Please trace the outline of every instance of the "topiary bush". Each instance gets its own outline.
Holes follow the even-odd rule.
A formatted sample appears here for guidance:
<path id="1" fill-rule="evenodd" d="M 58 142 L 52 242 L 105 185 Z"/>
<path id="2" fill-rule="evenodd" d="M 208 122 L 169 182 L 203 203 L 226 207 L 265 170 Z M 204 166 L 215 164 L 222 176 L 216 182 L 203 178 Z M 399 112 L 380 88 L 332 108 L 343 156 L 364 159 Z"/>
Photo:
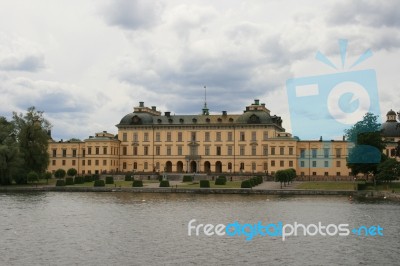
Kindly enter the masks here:
<path id="1" fill-rule="evenodd" d="M 225 181 L 226 184 L 227 180 L 226 176 L 218 176 L 217 180 L 218 179 L 221 179 Z"/>
<path id="2" fill-rule="evenodd" d="M 65 181 L 62 179 L 58 179 L 56 182 L 56 186 L 65 186 Z"/>
<path id="3" fill-rule="evenodd" d="M 183 178 L 182 182 L 192 182 L 193 180 L 192 176 L 184 175 Z"/>
<path id="4" fill-rule="evenodd" d="M 241 184 L 241 188 L 252 188 L 252 184 L 251 184 L 250 180 L 243 180 Z"/>
<path id="5" fill-rule="evenodd" d="M 105 183 L 108 184 L 114 184 L 114 180 L 113 176 L 106 176 Z"/>
<path id="6" fill-rule="evenodd" d="M 170 187 L 169 181 L 167 180 L 162 180 L 160 183 L 159 187 Z"/>
<path id="7" fill-rule="evenodd" d="M 65 180 L 65 185 L 74 185 L 74 179 L 71 177 L 67 177 Z"/>
<path id="8" fill-rule="evenodd" d="M 76 176 L 74 179 L 74 184 L 83 184 L 84 182 L 84 177 L 80 176 Z"/>
<path id="9" fill-rule="evenodd" d="M 97 174 L 94 174 L 92 175 L 93 181 L 99 180 L 100 178 L 101 177 Z"/>
<path id="10" fill-rule="evenodd" d="M 132 188 L 133 187 L 143 187 L 143 183 L 142 180 L 133 180 Z"/>
<path id="11" fill-rule="evenodd" d="M 67 170 L 67 175 L 71 177 L 76 175 L 77 174 L 77 170 L 75 168 L 71 168 Z"/>
<path id="12" fill-rule="evenodd" d="M 59 169 L 55 171 L 54 176 L 57 178 L 64 178 L 66 174 L 66 171 L 63 169 Z"/>
<path id="13" fill-rule="evenodd" d="M 84 182 L 93 182 L 93 177 L 90 175 L 85 175 L 84 178 Z"/>
<path id="14" fill-rule="evenodd" d="M 210 181 L 208 180 L 200 180 L 200 188 L 210 188 Z"/>
<path id="15" fill-rule="evenodd" d="M 132 181 L 132 177 L 131 174 L 126 174 L 125 177 L 125 181 Z"/>
<path id="16" fill-rule="evenodd" d="M 218 177 L 215 181 L 215 185 L 226 185 L 226 178 L 222 178 Z"/>
<path id="17" fill-rule="evenodd" d="M 105 185 L 105 184 L 104 180 L 98 180 L 100 179 L 94 181 L 94 187 L 104 187 Z"/>

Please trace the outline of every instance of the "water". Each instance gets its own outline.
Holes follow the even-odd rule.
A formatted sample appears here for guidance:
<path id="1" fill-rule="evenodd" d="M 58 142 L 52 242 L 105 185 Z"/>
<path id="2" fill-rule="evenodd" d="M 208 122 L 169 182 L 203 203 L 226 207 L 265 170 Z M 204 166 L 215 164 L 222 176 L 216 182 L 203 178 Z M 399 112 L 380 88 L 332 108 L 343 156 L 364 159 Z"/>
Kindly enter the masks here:
<path id="1" fill-rule="evenodd" d="M 372 201 L 364 202 L 350 201 L 345 197 L 279 197 L 255 195 L 210 195 L 164 194 L 102 193 L 2 193 L 0 197 L 0 265 L 218 265 L 394 265 L 398 265 L 400 244 L 400 229 L 398 225 L 400 210 L 400 204 L 386 201 Z M 285 242 L 279 237 L 256 237 L 251 241 L 245 241 L 245 237 L 213 236 L 188 236 L 188 222 L 192 219 L 197 219 L 198 223 L 227 224 L 236 220 L 242 223 L 254 223 L 258 221 L 292 223 L 296 221 L 305 224 L 316 223 L 320 221 L 324 224 L 337 223 L 347 223 L 351 226 L 372 225 L 381 225 L 384 229 L 384 236 L 376 237 L 355 236 L 339 237 L 307 236 L 289 237 Z"/>

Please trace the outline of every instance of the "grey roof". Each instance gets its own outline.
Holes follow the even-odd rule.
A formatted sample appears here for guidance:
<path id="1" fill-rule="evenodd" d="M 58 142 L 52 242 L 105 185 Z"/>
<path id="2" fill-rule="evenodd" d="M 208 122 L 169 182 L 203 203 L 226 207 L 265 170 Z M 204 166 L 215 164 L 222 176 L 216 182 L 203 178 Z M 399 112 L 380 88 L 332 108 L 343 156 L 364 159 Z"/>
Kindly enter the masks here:
<path id="1" fill-rule="evenodd" d="M 382 124 L 382 136 L 385 137 L 400 137 L 400 123 L 399 123 L 395 121 L 390 121 Z"/>

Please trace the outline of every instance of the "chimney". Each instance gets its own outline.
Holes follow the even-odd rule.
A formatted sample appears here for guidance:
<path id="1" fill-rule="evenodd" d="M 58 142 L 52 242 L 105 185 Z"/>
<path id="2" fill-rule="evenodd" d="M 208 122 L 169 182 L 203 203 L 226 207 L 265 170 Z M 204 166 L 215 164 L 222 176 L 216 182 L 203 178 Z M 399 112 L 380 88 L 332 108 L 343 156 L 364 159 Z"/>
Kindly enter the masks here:
<path id="1" fill-rule="evenodd" d="M 261 104 L 264 108 L 266 104 L 264 103 Z"/>
<path id="2" fill-rule="evenodd" d="M 107 131 L 103 131 L 103 133 L 107 133 Z"/>
<path id="3" fill-rule="evenodd" d="M 165 112 L 165 116 L 170 117 L 171 112 Z"/>
<path id="4" fill-rule="evenodd" d="M 139 107 L 144 107 L 144 102 L 139 102 Z"/>
<path id="5" fill-rule="evenodd" d="M 151 107 L 153 111 L 156 111 L 156 106 L 153 106 Z"/>
<path id="6" fill-rule="evenodd" d="M 254 99 L 255 105 L 259 105 L 259 99 L 255 99 L 255 101 Z"/>
<path id="7" fill-rule="evenodd" d="M 227 116 L 227 111 L 222 111 L 222 115 L 225 116 Z"/>
<path id="8" fill-rule="evenodd" d="M 346 141 L 346 136 L 344 134 L 342 140 L 345 141 Z"/>

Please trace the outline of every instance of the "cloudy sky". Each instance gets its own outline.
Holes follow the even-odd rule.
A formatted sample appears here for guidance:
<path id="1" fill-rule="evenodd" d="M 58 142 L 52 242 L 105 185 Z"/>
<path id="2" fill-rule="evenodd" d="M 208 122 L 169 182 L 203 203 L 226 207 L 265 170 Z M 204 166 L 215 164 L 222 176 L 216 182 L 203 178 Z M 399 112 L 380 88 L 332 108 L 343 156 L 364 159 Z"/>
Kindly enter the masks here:
<path id="1" fill-rule="evenodd" d="M 25 0 L 0 1 L 0 115 L 10 117 L 13 111 L 22 112 L 32 105 L 43 111 L 53 126 L 54 139 L 85 138 L 99 131 L 117 132 L 115 125 L 142 100 L 147 106 L 155 105 L 162 111 L 170 111 L 177 114 L 198 114 L 204 102 L 204 86 L 207 86 L 207 101 L 211 112 L 216 113 L 226 110 L 230 113 L 239 113 L 256 98 L 265 103 L 272 113 L 282 116 L 285 128 L 290 132 L 291 128 L 286 88 L 286 79 L 336 73 L 344 70 L 331 68 L 314 59 L 317 51 L 324 54 L 335 64 L 341 66 L 338 39 L 348 39 L 348 62 L 353 62 L 366 50 L 371 48 L 373 56 L 352 70 L 375 69 L 377 77 L 381 110 L 383 115 L 391 108 L 400 111 L 400 77 L 399 73 L 400 51 L 400 5 L 397 0 L 375 1 L 362 0 L 358 1 L 236 0 L 130 0 L 31 1 Z"/>

